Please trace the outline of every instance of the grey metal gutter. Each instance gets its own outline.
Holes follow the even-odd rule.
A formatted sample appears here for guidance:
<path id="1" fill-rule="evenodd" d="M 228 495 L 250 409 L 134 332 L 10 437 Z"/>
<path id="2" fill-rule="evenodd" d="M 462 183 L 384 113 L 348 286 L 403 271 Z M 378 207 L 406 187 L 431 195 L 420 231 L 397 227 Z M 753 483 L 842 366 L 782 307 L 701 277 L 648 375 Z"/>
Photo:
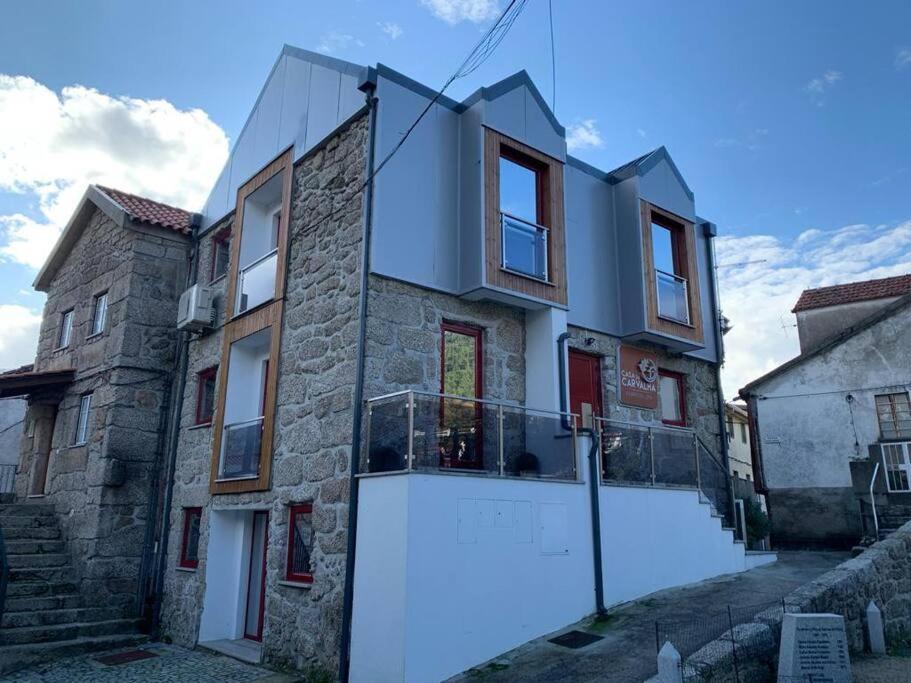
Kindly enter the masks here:
<path id="1" fill-rule="evenodd" d="M 348 516 L 348 527 L 342 622 L 341 628 L 338 679 L 344 683 L 348 681 L 350 666 L 351 627 L 354 595 L 354 574 L 356 550 L 359 457 L 361 448 L 361 425 L 363 417 L 366 343 L 373 205 L 376 118 L 378 100 L 375 96 L 376 82 L 367 78 L 358 86 L 365 92 L 369 116 L 369 125 L 367 145 L 366 181 L 363 218 L 361 280 L 359 296 L 359 321 L 355 388 L 353 404 Z"/>

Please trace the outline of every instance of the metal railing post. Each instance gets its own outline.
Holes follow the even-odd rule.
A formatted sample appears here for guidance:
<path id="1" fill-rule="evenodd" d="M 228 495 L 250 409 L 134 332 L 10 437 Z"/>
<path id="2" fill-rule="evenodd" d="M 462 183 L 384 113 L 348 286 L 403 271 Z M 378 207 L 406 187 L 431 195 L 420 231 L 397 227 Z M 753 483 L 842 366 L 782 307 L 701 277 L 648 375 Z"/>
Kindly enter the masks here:
<path id="1" fill-rule="evenodd" d="M 414 391 L 408 391 L 408 426 L 407 449 L 408 464 L 407 469 L 411 472 L 413 469 L 413 464 L 414 454 L 413 450 L 414 442 Z"/>
<path id="2" fill-rule="evenodd" d="M 651 481 L 651 485 L 654 486 L 656 482 L 655 460 L 654 455 L 653 430 L 652 427 L 648 427 L 648 437 L 649 447 L 650 463 Z"/>
<path id="3" fill-rule="evenodd" d="M 696 473 L 696 478 L 697 488 L 701 493 L 701 470 L 699 454 L 699 446 L 698 439 L 695 433 L 693 435 L 693 441 L 695 461 Z"/>
<path id="4" fill-rule="evenodd" d="M 874 472 L 869 487 L 869 493 L 873 519 L 874 524 L 875 536 L 876 541 L 880 540 L 879 526 L 874 495 L 874 490 L 875 482 L 879 469 L 881 463 L 877 462 L 874 468 Z"/>
<path id="5" fill-rule="evenodd" d="M 366 439 L 363 440 L 362 448 L 366 446 L 366 466 L 363 470 L 369 472 L 370 470 L 370 442 L 371 430 L 372 404 L 369 400 L 365 401 L 367 409 L 364 428 Z M 361 454 L 356 454 L 352 453 L 352 457 L 358 457 L 359 463 Z"/>
<path id="6" fill-rule="evenodd" d="M 573 478 L 576 482 L 579 479 L 578 462 L 577 460 L 579 456 L 577 445 L 577 426 L 575 417 L 571 417 L 572 431 L 572 448 Z M 592 435 L 593 442 L 594 444 L 594 435 Z"/>
<path id="7" fill-rule="evenodd" d="M 504 419 L 503 406 L 498 403 L 497 410 L 498 434 L 498 470 L 499 476 L 504 476 L 505 472 L 504 449 L 504 432 L 503 434 Z"/>

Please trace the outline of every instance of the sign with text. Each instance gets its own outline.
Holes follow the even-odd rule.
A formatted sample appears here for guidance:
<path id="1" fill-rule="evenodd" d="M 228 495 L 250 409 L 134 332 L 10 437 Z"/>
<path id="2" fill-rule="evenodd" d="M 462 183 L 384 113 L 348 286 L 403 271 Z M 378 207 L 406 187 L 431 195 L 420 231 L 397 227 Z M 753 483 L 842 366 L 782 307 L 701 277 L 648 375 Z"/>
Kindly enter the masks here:
<path id="1" fill-rule="evenodd" d="M 657 358 L 654 354 L 631 346 L 621 345 L 619 351 L 619 402 L 624 405 L 653 410 L 657 409 L 658 403 L 658 371 Z"/>
<path id="2" fill-rule="evenodd" d="M 818 681 L 822 683 L 850 683 L 852 678 L 844 620 L 841 615 L 829 614 L 798 614 L 786 613 L 783 618 L 779 657 L 778 678 L 779 683 L 789 683 L 793 681 Z"/>

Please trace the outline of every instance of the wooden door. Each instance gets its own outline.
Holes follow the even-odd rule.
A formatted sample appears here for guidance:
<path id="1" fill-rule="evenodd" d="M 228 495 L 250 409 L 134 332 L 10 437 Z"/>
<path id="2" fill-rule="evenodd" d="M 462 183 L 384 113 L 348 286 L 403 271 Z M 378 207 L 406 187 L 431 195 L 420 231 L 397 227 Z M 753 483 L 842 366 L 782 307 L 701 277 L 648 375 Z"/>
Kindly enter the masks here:
<path id="1" fill-rule="evenodd" d="M 577 421 L 578 426 L 593 427 L 588 421 L 588 415 L 599 417 L 603 415 L 602 404 L 601 373 L 601 364 L 600 357 L 571 349 L 569 353 L 569 377 L 570 411 L 581 416 Z"/>

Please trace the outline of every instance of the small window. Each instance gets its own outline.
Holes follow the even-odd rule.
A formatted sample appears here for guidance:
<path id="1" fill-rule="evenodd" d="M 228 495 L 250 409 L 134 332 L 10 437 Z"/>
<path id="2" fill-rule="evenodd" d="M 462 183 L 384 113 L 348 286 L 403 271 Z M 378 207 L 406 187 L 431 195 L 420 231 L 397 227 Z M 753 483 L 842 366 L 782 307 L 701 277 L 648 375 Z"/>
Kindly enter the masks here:
<path id="1" fill-rule="evenodd" d="M 216 234 L 211 240 L 212 248 L 211 265 L 210 282 L 222 277 L 227 273 L 230 260 L 230 255 L 231 235 L 230 230 L 225 229 Z"/>
<path id="2" fill-rule="evenodd" d="M 311 524 L 312 510 L 312 503 L 290 505 L 288 548 L 286 579 L 295 582 L 312 583 L 313 579 L 310 553 L 312 545 L 312 528 Z"/>
<path id="3" fill-rule="evenodd" d="M 89 425 L 91 416 L 91 410 L 92 394 L 86 394 L 81 397 L 74 436 L 73 445 L 82 445 L 87 442 Z"/>
<path id="4" fill-rule="evenodd" d="M 91 335 L 101 334 L 105 330 L 107 314 L 108 294 L 105 292 L 94 297 L 93 312 L 93 317 Z"/>
<path id="5" fill-rule="evenodd" d="M 669 425 L 682 427 L 686 425 L 685 394 L 684 375 L 666 370 L 659 370 L 659 401 L 662 422 Z"/>
<path id="6" fill-rule="evenodd" d="M 58 337 L 58 348 L 65 348 L 69 346 L 71 341 L 74 313 L 73 309 L 70 309 L 62 314 L 60 327 Z"/>
<path id="7" fill-rule="evenodd" d="M 503 257 L 501 265 L 504 269 L 541 280 L 547 281 L 549 276 L 548 263 L 548 228 L 542 224 L 542 169 L 531 161 L 512 151 L 504 148 L 499 160 L 499 188 Z"/>
<path id="8" fill-rule="evenodd" d="M 886 440 L 905 439 L 911 438 L 911 406 L 907 392 L 903 392 L 875 396 L 875 404 L 882 438 Z"/>
<path id="9" fill-rule="evenodd" d="M 659 317 L 686 324 L 690 324 L 689 279 L 685 227 L 652 211 L 650 224 L 651 232 L 652 258 L 655 275 L 657 298 L 657 309 Z"/>
<path id="10" fill-rule="evenodd" d="M 182 541 L 179 562 L 179 566 L 183 568 L 194 569 L 198 567 L 198 551 L 202 509 L 198 507 L 184 508 L 183 528 Z"/>
<path id="11" fill-rule="evenodd" d="M 747 427 L 745 423 L 740 423 L 740 432 L 741 441 L 744 445 L 748 442 Z"/>
<path id="12" fill-rule="evenodd" d="M 727 437 L 729 441 L 733 440 L 734 434 L 734 425 L 733 421 L 727 420 Z"/>
<path id="13" fill-rule="evenodd" d="M 211 423 L 214 411 L 217 370 L 217 365 L 202 371 L 197 374 L 197 394 L 195 424 L 200 425 Z"/>

